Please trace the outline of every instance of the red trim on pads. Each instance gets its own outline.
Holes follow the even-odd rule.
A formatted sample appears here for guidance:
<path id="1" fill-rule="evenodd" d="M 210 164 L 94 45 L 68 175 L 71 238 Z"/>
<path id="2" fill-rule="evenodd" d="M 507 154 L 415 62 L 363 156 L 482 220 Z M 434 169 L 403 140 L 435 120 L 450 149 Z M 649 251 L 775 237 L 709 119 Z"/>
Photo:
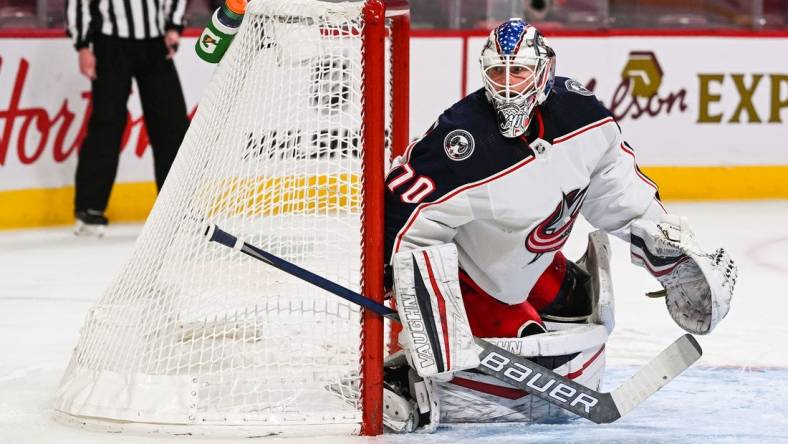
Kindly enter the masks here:
<path id="1" fill-rule="evenodd" d="M 431 286 L 436 297 L 442 326 L 442 331 L 444 343 L 444 348 L 446 352 L 445 361 L 445 370 L 447 371 L 451 369 L 450 351 L 450 344 L 448 336 L 448 331 L 445 300 L 437 284 L 429 257 L 426 251 L 422 251 L 423 256 L 426 264 Z"/>

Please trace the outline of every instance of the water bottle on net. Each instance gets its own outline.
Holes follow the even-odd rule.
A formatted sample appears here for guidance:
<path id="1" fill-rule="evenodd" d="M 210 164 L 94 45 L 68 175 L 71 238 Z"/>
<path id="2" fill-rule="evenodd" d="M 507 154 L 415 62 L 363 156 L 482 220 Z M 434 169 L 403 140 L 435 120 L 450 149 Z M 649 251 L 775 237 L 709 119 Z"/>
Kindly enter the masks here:
<path id="1" fill-rule="evenodd" d="M 211 20 L 205 28 L 196 43 L 195 49 L 199 57 L 210 63 L 217 63 L 221 60 L 231 43 L 241 24 L 247 5 L 247 0 L 225 0 L 224 5 L 217 9 L 212 16 Z"/>

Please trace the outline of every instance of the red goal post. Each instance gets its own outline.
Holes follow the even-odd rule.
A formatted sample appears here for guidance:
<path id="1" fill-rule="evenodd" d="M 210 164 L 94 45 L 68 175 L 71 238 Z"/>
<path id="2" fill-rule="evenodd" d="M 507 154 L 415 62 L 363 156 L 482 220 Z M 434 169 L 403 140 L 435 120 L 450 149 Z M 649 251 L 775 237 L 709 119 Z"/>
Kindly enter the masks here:
<path id="1" fill-rule="evenodd" d="M 391 102 L 391 156 L 403 152 L 408 143 L 409 69 L 409 39 L 410 29 L 409 2 L 405 0 L 386 0 L 382 3 L 376 0 L 371 0 L 364 8 L 365 22 L 365 90 L 364 97 L 367 116 L 364 128 L 367 154 L 379 159 L 385 156 L 385 141 L 381 137 L 385 132 L 386 77 L 383 65 L 371 61 L 385 59 L 385 40 L 388 33 L 390 39 L 391 67 L 391 89 L 389 95 Z M 366 193 L 372 199 L 365 199 L 363 261 L 364 270 L 363 293 L 378 302 L 383 302 L 383 267 L 386 260 L 384 256 L 383 221 L 384 170 L 378 166 L 371 167 L 367 164 L 364 176 Z M 382 433 L 382 401 L 384 340 L 383 319 L 375 313 L 365 311 L 363 317 L 363 333 L 362 395 L 364 416 L 361 435 L 377 435 Z M 391 21 L 388 31 L 383 22 L 384 16 Z"/>

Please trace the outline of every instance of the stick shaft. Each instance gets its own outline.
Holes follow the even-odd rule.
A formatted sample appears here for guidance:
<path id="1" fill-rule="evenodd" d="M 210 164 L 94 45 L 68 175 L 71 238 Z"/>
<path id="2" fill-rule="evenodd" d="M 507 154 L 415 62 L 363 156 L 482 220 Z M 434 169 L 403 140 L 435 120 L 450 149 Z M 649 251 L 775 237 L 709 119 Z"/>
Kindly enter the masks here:
<path id="1" fill-rule="evenodd" d="M 268 264 L 289 274 L 299 278 L 333 294 L 370 310 L 386 318 L 400 322 L 396 311 L 382 304 L 376 302 L 354 291 L 298 266 L 275 255 L 240 240 L 235 236 L 222 230 L 214 225 L 210 225 L 205 234 L 209 241 L 215 242 L 240 251 L 245 254 Z"/>
<path id="2" fill-rule="evenodd" d="M 690 335 L 685 335 L 676 341 L 647 365 L 632 381 L 628 381 L 611 394 L 596 391 L 558 374 L 523 357 L 510 352 L 479 338 L 474 339 L 482 350 L 479 356 L 481 363 L 477 370 L 587 419 L 599 424 L 614 422 L 679 374 L 700 357 L 701 349 Z M 205 235 L 208 240 L 230 247 L 365 308 L 393 321 L 400 322 L 397 312 L 360 294 L 243 241 L 211 224 L 206 230 Z M 683 359 L 679 361 L 669 359 L 671 354 L 675 354 L 682 349 Z"/>

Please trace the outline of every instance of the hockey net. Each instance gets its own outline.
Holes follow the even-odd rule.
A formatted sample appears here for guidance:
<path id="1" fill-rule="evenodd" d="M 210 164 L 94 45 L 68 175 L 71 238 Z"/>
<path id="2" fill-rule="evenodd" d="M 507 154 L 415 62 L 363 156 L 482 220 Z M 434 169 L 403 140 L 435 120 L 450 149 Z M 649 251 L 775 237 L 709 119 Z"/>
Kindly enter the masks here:
<path id="1" fill-rule="evenodd" d="M 392 73 L 392 25 L 397 19 L 383 18 L 383 4 L 377 1 L 333 3 L 310 0 L 252 1 L 236 38 L 210 82 L 162 191 L 128 261 L 101 299 L 90 310 L 56 400 L 57 418 L 110 431 L 130 430 L 201 434 L 259 435 L 269 433 L 380 433 L 381 321 L 347 302 L 230 249 L 206 241 L 202 233 L 211 222 L 253 244 L 349 288 L 382 297 L 382 184 L 386 146 L 399 118 L 391 99 L 396 79 Z"/>

